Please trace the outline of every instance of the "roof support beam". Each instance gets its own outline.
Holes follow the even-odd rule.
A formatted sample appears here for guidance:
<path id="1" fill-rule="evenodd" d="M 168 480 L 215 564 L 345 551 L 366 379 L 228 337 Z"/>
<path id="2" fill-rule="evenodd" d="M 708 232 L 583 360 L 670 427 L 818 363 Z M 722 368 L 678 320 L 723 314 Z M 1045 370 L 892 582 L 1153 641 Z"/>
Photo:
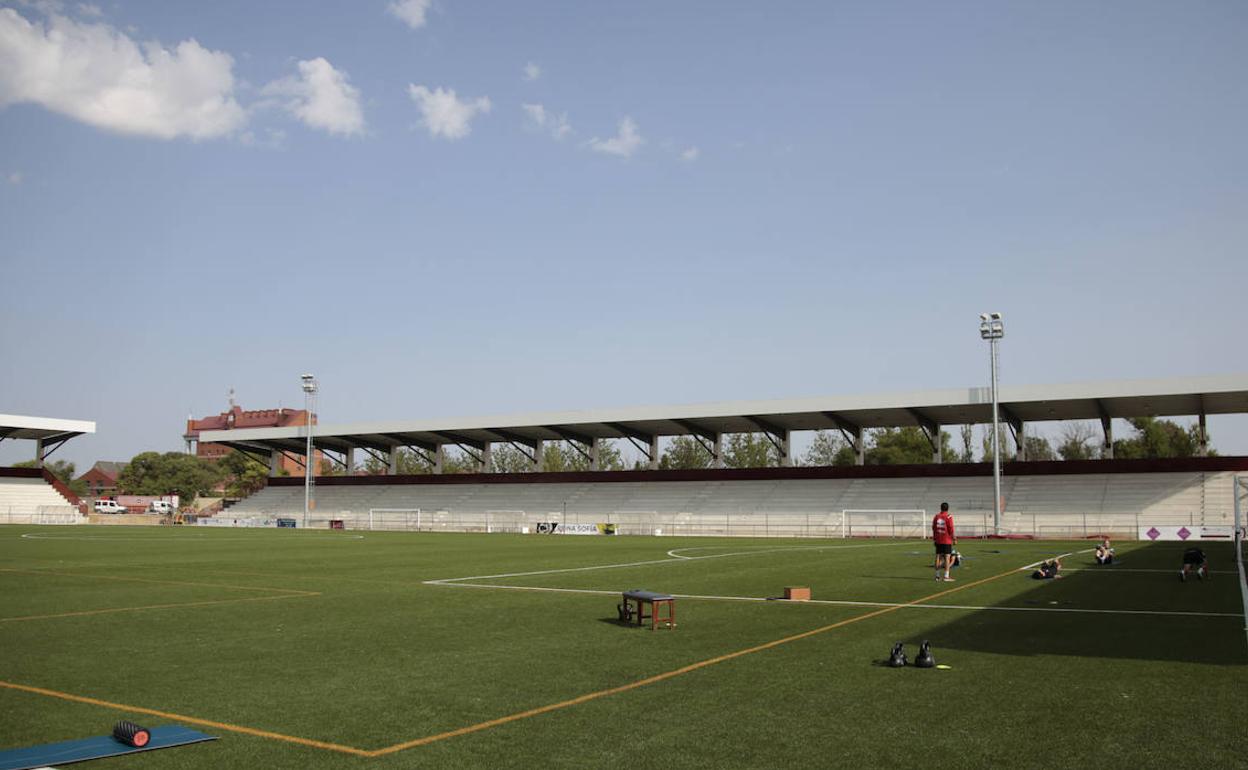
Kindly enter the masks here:
<path id="1" fill-rule="evenodd" d="M 1020 461 L 1026 461 L 1025 422 L 1015 414 L 1007 407 L 1003 405 L 999 405 L 999 410 L 1002 417 L 1010 427 L 1016 446 L 1016 459 Z"/>
<path id="2" fill-rule="evenodd" d="M 418 448 L 428 452 L 434 451 L 436 444 L 429 442 L 421 441 L 399 433 L 384 433 L 379 435 L 394 442 L 393 445 L 389 444 L 373 444 L 372 448 L 376 449 L 383 452 L 389 452 L 395 446 L 404 446 Z M 356 439 L 353 439 L 363 447 L 365 442 Z"/>
<path id="3" fill-rule="evenodd" d="M 906 411 L 915 419 L 928 441 L 933 450 L 933 463 L 942 463 L 942 437 L 940 425 L 933 419 L 917 409 L 907 407 Z"/>
<path id="4" fill-rule="evenodd" d="M 691 436 L 706 451 L 712 456 L 712 468 L 723 468 L 722 433 L 702 426 L 690 420 L 675 419 L 671 421 L 689 432 Z"/>
<path id="5" fill-rule="evenodd" d="M 548 425 L 541 427 L 555 433 L 573 449 L 588 461 L 591 470 L 599 470 L 599 464 L 598 439 L 592 436 L 573 431 L 558 426 Z M 540 459 L 535 451 L 534 466 L 540 466 Z"/>
<path id="6" fill-rule="evenodd" d="M 1101 399 L 1095 401 L 1099 414 L 1104 436 L 1104 441 L 1102 457 L 1105 459 L 1113 459 L 1114 455 L 1113 443 L 1112 418 Z"/>
<path id="7" fill-rule="evenodd" d="M 863 427 L 837 413 L 825 411 L 822 414 L 833 422 L 855 453 L 857 465 L 865 465 L 865 432 Z"/>
<path id="8" fill-rule="evenodd" d="M 603 425 L 605 425 L 623 434 L 625 437 L 639 441 L 649 442 L 654 436 L 624 423 L 614 422 L 608 422 Z"/>
<path id="9" fill-rule="evenodd" d="M 791 431 L 764 418 L 757 416 L 746 416 L 742 417 L 763 432 L 779 453 L 781 466 L 787 467 L 792 465 L 791 448 Z"/>

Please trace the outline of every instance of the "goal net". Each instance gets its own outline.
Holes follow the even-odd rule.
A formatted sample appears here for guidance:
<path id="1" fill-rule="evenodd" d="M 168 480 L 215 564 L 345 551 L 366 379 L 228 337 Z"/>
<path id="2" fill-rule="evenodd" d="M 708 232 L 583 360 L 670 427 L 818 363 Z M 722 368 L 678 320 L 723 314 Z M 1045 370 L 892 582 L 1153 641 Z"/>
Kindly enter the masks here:
<path id="1" fill-rule="evenodd" d="M 926 538 L 930 524 L 930 520 L 925 509 L 846 509 L 841 512 L 843 537 L 873 537 Z"/>
<path id="2" fill-rule="evenodd" d="M 422 511 L 418 508 L 370 508 L 368 515 L 368 530 L 386 530 L 411 531 L 420 529 Z"/>

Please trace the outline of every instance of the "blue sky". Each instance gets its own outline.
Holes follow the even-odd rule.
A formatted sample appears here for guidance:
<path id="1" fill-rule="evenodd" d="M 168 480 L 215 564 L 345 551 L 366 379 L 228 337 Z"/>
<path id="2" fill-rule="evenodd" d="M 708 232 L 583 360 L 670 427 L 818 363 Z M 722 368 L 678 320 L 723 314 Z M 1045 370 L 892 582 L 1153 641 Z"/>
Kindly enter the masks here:
<path id="1" fill-rule="evenodd" d="M 232 386 L 245 408 L 301 405 L 298 374 L 317 373 L 325 422 L 962 387 L 987 381 L 987 352 L 976 331 L 979 311 L 1005 313 L 1002 380 L 1021 384 L 1242 372 L 1248 235 L 1248 6 L 1240 2 L 732 3 L 434 2 L 0 2 L 0 351 L 0 412 L 95 419 L 99 434 L 72 442 L 60 455 L 82 464 L 179 446 L 184 417 L 220 412 Z M 1219 451 L 1248 454 L 1248 419 L 1210 418 Z M 0 461 L 24 460 L 33 449 L 5 441 Z"/>

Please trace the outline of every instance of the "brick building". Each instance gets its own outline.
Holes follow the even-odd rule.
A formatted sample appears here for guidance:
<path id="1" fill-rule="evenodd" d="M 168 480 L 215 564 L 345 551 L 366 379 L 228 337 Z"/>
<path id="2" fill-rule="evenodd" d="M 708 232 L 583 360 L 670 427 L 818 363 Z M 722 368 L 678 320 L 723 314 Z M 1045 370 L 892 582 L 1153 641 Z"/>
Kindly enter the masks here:
<path id="1" fill-rule="evenodd" d="M 286 408 L 248 411 L 234 404 L 231 397 L 230 408 L 225 412 L 200 419 L 188 418 L 184 437 L 188 453 L 207 459 L 218 459 L 232 451 L 229 447 L 214 443 L 203 443 L 199 441 L 200 432 L 206 430 L 228 430 L 250 428 L 289 427 L 299 427 L 307 424 L 307 410 Z M 280 467 L 295 476 L 303 476 L 304 468 L 292 456 L 282 456 Z M 321 454 L 318 450 L 315 454 L 315 468 L 319 469 Z M 316 425 L 316 415 L 312 416 L 312 423 Z"/>
<path id="2" fill-rule="evenodd" d="M 118 477 L 127 464 L 126 462 L 106 461 L 97 461 L 91 468 L 76 479 L 85 482 L 87 488 L 86 495 L 92 497 L 101 497 L 112 496 L 116 494 Z"/>

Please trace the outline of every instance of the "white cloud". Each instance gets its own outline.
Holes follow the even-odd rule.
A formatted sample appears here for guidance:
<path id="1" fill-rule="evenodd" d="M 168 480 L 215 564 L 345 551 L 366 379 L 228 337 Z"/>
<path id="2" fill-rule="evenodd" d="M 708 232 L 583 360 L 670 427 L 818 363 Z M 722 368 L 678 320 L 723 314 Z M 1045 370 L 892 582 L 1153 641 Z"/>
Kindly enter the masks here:
<path id="1" fill-rule="evenodd" d="M 696 146 L 691 146 L 680 153 L 680 160 L 687 162 L 692 162 L 697 160 L 700 156 L 700 149 Z"/>
<path id="2" fill-rule="evenodd" d="M 7 177 L 8 182 L 13 185 L 18 185 L 22 183 L 24 177 L 22 173 L 17 171 L 15 171 L 8 174 Z"/>
<path id="3" fill-rule="evenodd" d="M 422 116 L 420 124 L 426 128 L 433 137 L 441 136 L 452 140 L 462 138 L 470 133 L 472 120 L 478 113 L 488 113 L 492 107 L 488 97 L 481 97 L 471 101 L 460 101 L 453 89 L 436 88 L 432 91 L 423 85 L 409 84 L 409 95 L 417 104 Z"/>
<path id="4" fill-rule="evenodd" d="M 593 138 L 587 144 L 595 151 L 627 158 L 636 152 L 645 141 L 638 132 L 638 126 L 631 118 L 626 116 L 620 121 L 617 135 L 608 139 Z"/>
<path id="5" fill-rule="evenodd" d="M 427 13 L 433 0 L 396 0 L 388 5 L 387 10 L 394 16 L 401 20 L 414 30 L 425 26 Z"/>
<path id="6" fill-rule="evenodd" d="M 555 140 L 561 140 L 571 133 L 572 129 L 568 121 L 567 113 L 555 114 L 547 111 L 542 104 L 528 104 L 521 104 L 526 116 L 526 123 L 532 128 L 549 133 Z"/>
<path id="7" fill-rule="evenodd" d="M 540 78 L 542 71 L 541 67 L 537 64 L 533 62 L 527 62 L 523 70 L 524 80 L 529 81 L 534 81 Z"/>
<path id="8" fill-rule="evenodd" d="M 363 133 L 365 126 L 359 91 L 349 83 L 347 73 L 334 68 L 325 58 L 298 61 L 299 76 L 289 76 L 268 84 L 261 90 L 264 95 L 282 98 L 284 108 L 308 126 L 324 130 L 332 134 L 348 136 Z"/>
<path id="9" fill-rule="evenodd" d="M 116 132 L 167 139 L 183 136 L 198 140 L 228 135 L 246 123 L 246 113 L 234 98 L 233 58 L 227 53 L 207 49 L 191 38 L 169 49 L 154 41 L 140 45 L 121 32 L 104 23 L 82 23 L 54 14 L 45 22 L 31 22 L 10 8 L 0 8 L 0 108 L 16 103 L 34 103 L 87 124 Z"/>

